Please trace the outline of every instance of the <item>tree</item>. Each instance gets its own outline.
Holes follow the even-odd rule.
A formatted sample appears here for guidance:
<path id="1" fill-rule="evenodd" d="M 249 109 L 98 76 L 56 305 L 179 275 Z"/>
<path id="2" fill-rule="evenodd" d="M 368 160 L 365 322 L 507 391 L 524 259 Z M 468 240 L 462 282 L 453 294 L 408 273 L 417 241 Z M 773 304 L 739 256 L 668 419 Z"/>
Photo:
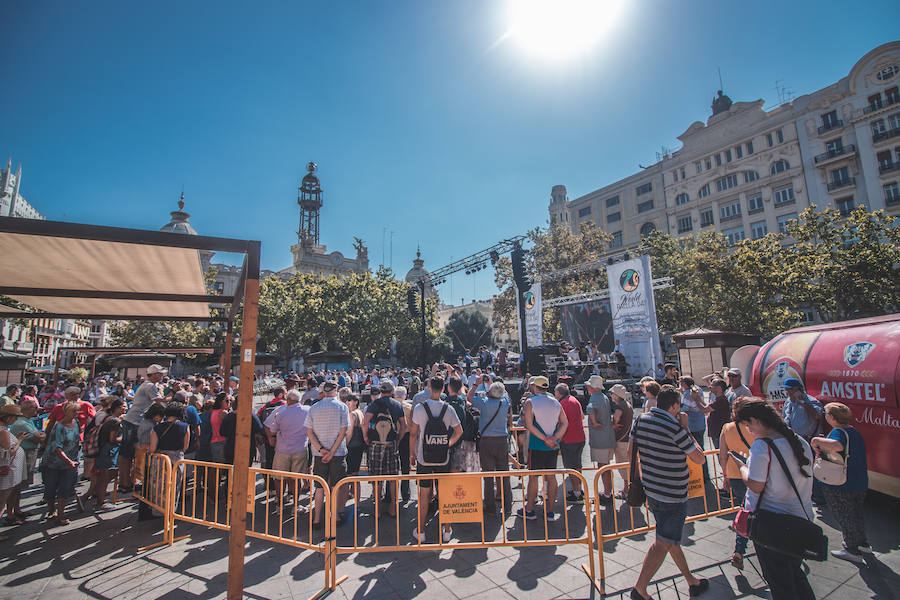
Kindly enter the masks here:
<path id="1" fill-rule="evenodd" d="M 200 347 L 208 345 L 208 334 L 195 323 L 191 322 L 118 321 L 109 323 L 110 345 L 120 347 Z"/>
<path id="2" fill-rule="evenodd" d="M 492 338 L 492 331 L 488 318 L 478 311 L 474 310 L 464 310 L 453 313 L 449 318 L 444 330 L 451 340 L 454 353 L 461 354 L 467 350 L 474 352 L 482 345 L 489 345 Z"/>

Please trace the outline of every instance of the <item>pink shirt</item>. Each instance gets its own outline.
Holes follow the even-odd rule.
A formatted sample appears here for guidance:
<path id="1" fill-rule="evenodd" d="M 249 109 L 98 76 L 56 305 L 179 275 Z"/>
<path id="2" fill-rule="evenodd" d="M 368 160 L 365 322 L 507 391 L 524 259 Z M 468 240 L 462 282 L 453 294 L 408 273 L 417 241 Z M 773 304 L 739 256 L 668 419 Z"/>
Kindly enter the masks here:
<path id="1" fill-rule="evenodd" d="M 583 413 L 582 406 L 576 398 L 570 395 L 562 400 L 560 404 L 566 415 L 568 426 L 564 435 L 561 441 L 564 443 L 578 443 L 585 442 L 585 431 L 583 427 Z"/>
<path id="2" fill-rule="evenodd" d="M 226 438 L 220 434 L 221 423 L 226 413 L 224 409 L 217 409 L 212 411 L 210 419 L 212 434 L 211 443 L 224 442 Z"/>

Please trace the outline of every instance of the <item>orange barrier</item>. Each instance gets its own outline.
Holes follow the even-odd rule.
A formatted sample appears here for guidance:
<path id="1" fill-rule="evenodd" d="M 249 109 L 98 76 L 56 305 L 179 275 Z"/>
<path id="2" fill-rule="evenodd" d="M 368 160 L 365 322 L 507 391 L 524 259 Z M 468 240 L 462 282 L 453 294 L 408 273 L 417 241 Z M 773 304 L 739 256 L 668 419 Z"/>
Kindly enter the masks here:
<path id="1" fill-rule="evenodd" d="M 618 478 L 613 476 L 613 471 L 620 471 L 623 481 L 627 481 L 630 469 L 630 463 L 614 463 L 601 467 L 595 476 L 593 484 L 594 496 L 592 500 L 594 508 L 597 545 L 599 558 L 599 580 L 594 580 L 594 586 L 600 594 L 604 594 L 605 569 L 603 543 L 613 540 L 646 533 L 655 530 L 655 524 L 646 503 L 640 508 L 630 506 L 622 499 L 617 497 L 615 485 Z M 718 491 L 722 486 L 724 478 L 717 457 L 720 450 L 712 449 L 703 451 L 707 458 L 707 467 L 710 463 L 714 466 L 710 471 L 710 482 L 702 484 L 696 497 L 689 497 L 686 523 L 738 512 L 741 506 L 734 504 L 734 498 L 730 487 L 727 502 L 724 502 Z M 605 473 L 609 473 L 612 480 L 611 491 L 613 496 L 611 505 L 603 505 L 600 501 L 600 484 Z M 608 526 L 612 522 L 612 532 L 604 533 L 604 525 Z M 624 510 L 628 512 L 624 522 L 619 513 Z M 710 495 L 715 496 L 715 504 L 710 502 Z M 620 490 L 624 492 L 624 484 Z"/>
<path id="2" fill-rule="evenodd" d="M 171 491 L 172 475 L 172 463 L 168 456 L 161 454 L 146 454 L 145 463 L 141 472 L 141 477 L 143 481 L 141 488 L 133 492 L 133 496 L 162 514 L 164 520 L 162 541 L 138 549 L 142 551 L 164 545 L 172 545 L 173 541 L 171 525 L 172 513 L 172 495 Z"/>
<path id="3" fill-rule="evenodd" d="M 542 528 L 524 519 L 509 529 L 505 524 L 514 498 L 507 498 L 502 480 L 513 477 L 522 478 L 520 501 L 524 507 L 525 495 L 525 477 L 575 477 L 587 488 L 587 483 L 578 471 L 569 470 L 517 471 L 394 475 L 390 476 L 361 476 L 342 479 L 331 491 L 332 497 L 329 537 L 334 539 L 334 550 L 328 558 L 333 582 L 337 576 L 337 554 L 454 549 L 478 549 L 494 547 L 514 547 L 586 544 L 590 564 L 581 566 L 591 580 L 595 580 L 593 545 L 590 508 L 586 503 L 584 509 L 584 524 L 574 523 L 570 526 L 570 516 L 564 500 L 561 520 L 550 521 L 544 511 Z M 435 480 L 441 497 L 438 510 L 439 530 L 446 523 L 458 523 L 460 518 L 469 523 L 480 525 L 480 536 L 473 541 L 456 540 L 445 543 L 440 533 L 436 542 L 430 543 L 408 534 L 409 543 L 401 542 L 401 514 L 398 495 L 392 493 L 392 506 L 387 509 L 390 520 L 386 528 L 379 524 L 383 515 L 380 499 L 375 498 L 370 516 L 373 520 L 373 534 L 368 543 L 359 539 L 361 484 L 385 484 L 404 481 L 417 482 L 422 480 Z M 482 500 L 483 480 L 493 477 L 500 490 L 500 498 L 496 505 L 499 512 L 501 540 L 487 539 L 485 535 L 485 519 L 498 518 L 482 514 Z M 354 492 L 353 525 L 338 532 L 340 501 L 351 488 Z M 424 524 L 416 504 L 416 532 L 424 532 Z M 572 529 L 583 528 L 583 535 L 573 535 Z M 382 544 L 382 532 L 386 529 L 389 540 Z M 551 536 L 551 531 L 559 521 L 563 525 Z M 529 536 L 529 528 L 537 533 Z"/>

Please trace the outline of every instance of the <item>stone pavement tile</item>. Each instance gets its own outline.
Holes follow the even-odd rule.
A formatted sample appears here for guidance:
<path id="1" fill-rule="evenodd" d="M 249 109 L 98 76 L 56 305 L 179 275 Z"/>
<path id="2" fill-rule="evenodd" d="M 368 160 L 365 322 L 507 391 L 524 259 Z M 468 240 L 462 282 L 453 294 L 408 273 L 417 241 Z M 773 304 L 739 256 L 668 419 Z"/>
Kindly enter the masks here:
<path id="1" fill-rule="evenodd" d="M 878 561 L 877 556 L 875 560 L 869 559 L 866 567 L 859 567 L 857 572 L 844 582 L 831 595 L 837 599 L 839 592 L 849 594 L 866 594 L 858 597 L 873 598 L 900 598 L 900 580 L 893 571 Z"/>
<path id="2" fill-rule="evenodd" d="M 477 566 L 477 571 L 499 586 L 509 581 L 509 574 L 517 563 L 512 557 L 505 557 L 501 559 Z"/>
<path id="3" fill-rule="evenodd" d="M 545 581 L 539 579 L 535 580 L 533 579 L 526 582 L 520 581 L 512 581 L 502 586 L 501 589 L 518 600 L 545 600 L 559 596 L 563 592 Z"/>
<path id="4" fill-rule="evenodd" d="M 603 588 L 606 596 L 618 597 L 616 595 L 623 591 L 627 593 L 633 586 L 637 579 L 640 571 L 636 569 L 628 569 L 617 573 L 606 578 L 603 582 Z"/>
<path id="5" fill-rule="evenodd" d="M 585 585 L 590 583 L 590 578 L 579 566 L 566 564 L 562 564 L 553 572 L 543 576 L 540 579 L 550 584 L 564 593 L 568 593 Z"/>
<path id="6" fill-rule="evenodd" d="M 245 596 L 255 596 L 272 600 L 279 600 L 296 598 L 309 598 L 323 587 L 324 581 L 324 576 L 318 586 L 312 585 L 307 585 L 306 582 L 296 582 L 288 578 L 281 577 L 266 580 L 254 585 L 246 585 L 244 590 Z"/>
<path id="7" fill-rule="evenodd" d="M 475 593 L 481 593 L 499 586 L 499 584 L 476 570 L 476 572 L 462 576 L 452 573 L 440 578 L 439 581 L 450 590 L 453 595 L 457 598 L 464 599 Z"/>

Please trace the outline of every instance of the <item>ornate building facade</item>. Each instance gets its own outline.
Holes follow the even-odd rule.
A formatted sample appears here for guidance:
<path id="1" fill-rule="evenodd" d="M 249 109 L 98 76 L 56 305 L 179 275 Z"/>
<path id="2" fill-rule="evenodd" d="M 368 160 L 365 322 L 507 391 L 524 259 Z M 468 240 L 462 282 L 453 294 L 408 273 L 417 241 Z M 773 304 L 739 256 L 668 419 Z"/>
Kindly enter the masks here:
<path id="1" fill-rule="evenodd" d="M 0 171 L 0 216 L 37 219 L 45 219 L 20 193 L 20 189 L 22 177 L 22 167 L 20 163 L 14 174 L 12 170 L 11 156 L 5 168 Z"/>

